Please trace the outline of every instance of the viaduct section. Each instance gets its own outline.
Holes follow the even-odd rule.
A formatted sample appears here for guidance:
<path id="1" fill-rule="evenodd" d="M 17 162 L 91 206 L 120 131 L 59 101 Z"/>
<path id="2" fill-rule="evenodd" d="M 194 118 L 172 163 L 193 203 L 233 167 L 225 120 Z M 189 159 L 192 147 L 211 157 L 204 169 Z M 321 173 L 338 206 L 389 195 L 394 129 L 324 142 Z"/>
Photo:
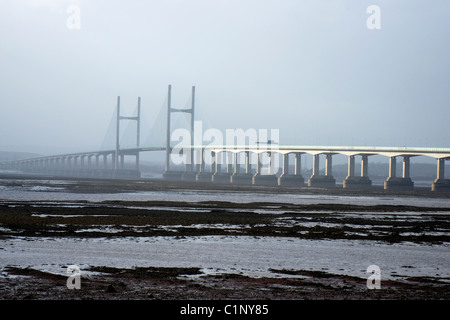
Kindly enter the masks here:
<path id="1" fill-rule="evenodd" d="M 171 171 L 167 163 L 164 178 L 191 181 L 199 181 L 217 183 L 248 184 L 262 185 L 333 188 L 337 185 L 332 173 L 332 161 L 333 155 L 341 154 L 348 157 L 348 173 L 342 184 L 343 188 L 351 188 L 360 189 L 372 187 L 372 182 L 368 174 L 369 157 L 375 155 L 381 155 L 389 158 L 389 169 L 388 176 L 384 183 L 384 190 L 411 190 L 415 187 L 410 175 L 410 158 L 418 156 L 434 157 L 437 161 L 436 178 L 432 184 L 432 191 L 450 191 L 450 179 L 445 179 L 445 160 L 450 158 L 450 148 L 405 148 L 383 147 L 318 147 L 306 146 L 258 145 L 256 146 L 193 146 L 192 149 L 197 151 L 200 155 L 201 162 L 196 165 L 186 165 L 186 171 Z M 302 154 L 310 154 L 313 159 L 312 175 L 306 179 L 301 174 L 301 158 Z M 281 174 L 272 173 L 277 169 L 270 170 L 270 166 L 274 164 L 273 156 L 277 154 L 281 155 L 282 159 L 279 163 Z M 264 155 L 268 160 L 266 173 L 262 171 L 263 166 L 261 159 Z M 358 158 L 361 162 L 361 172 L 357 174 L 355 170 L 355 163 Z M 325 160 L 325 170 L 324 174 L 319 171 L 321 158 Z M 397 168 L 397 158 L 402 158 L 402 169 Z M 210 154 L 208 164 L 204 161 L 206 152 Z M 294 160 L 293 173 L 289 163 Z M 256 161 L 251 161 L 251 157 L 256 157 Z M 254 170 L 251 165 L 256 166 Z"/>
<path id="2" fill-rule="evenodd" d="M 332 160 L 334 155 L 340 154 L 348 157 L 348 173 L 342 184 L 343 188 L 354 188 L 359 189 L 372 187 L 372 182 L 368 174 L 369 156 L 380 155 L 389 157 L 389 168 L 388 177 L 384 182 L 384 189 L 414 189 L 414 183 L 410 178 L 411 157 L 423 156 L 435 158 L 437 162 L 436 178 L 430 187 L 434 191 L 450 191 L 450 179 L 445 179 L 445 160 L 450 159 L 450 148 L 429 148 L 357 147 L 343 146 L 339 147 L 319 146 L 286 146 L 265 142 L 256 145 L 238 146 L 231 145 L 217 146 L 194 145 L 194 133 L 195 87 L 192 87 L 191 107 L 187 109 L 173 108 L 171 102 L 171 85 L 168 89 L 167 105 L 166 146 L 140 147 L 140 98 L 138 98 L 138 111 L 136 117 L 125 117 L 120 115 L 120 96 L 117 99 L 116 134 L 115 149 L 58 155 L 4 162 L 0 163 L 0 169 L 13 170 L 20 170 L 24 172 L 61 176 L 118 178 L 140 179 L 139 157 L 140 152 L 165 151 L 165 164 L 164 179 L 173 180 L 239 184 L 332 188 L 337 185 L 332 173 Z M 171 115 L 174 111 L 190 114 L 191 139 L 187 154 L 188 160 L 183 171 L 172 170 L 170 160 L 173 150 L 171 146 Z M 119 139 L 121 120 L 137 121 L 136 140 L 136 148 L 121 148 Z M 312 175 L 306 179 L 301 174 L 301 157 L 304 153 L 313 157 Z M 134 167 L 125 167 L 125 156 L 135 158 Z M 325 158 L 325 173 L 321 174 L 319 170 L 321 158 Z M 354 169 L 356 160 L 361 160 L 361 172 L 357 174 Z M 402 172 L 397 167 L 397 158 L 402 158 Z M 295 169 L 290 173 L 290 163 L 293 159 Z M 263 158 L 268 159 L 268 165 L 263 166 Z M 277 168 L 275 160 L 282 158 Z M 194 156 L 201 160 L 194 164 Z M 281 167 L 280 175 L 274 170 Z M 209 156 L 206 164 L 205 155 Z M 253 170 L 252 165 L 257 166 Z"/>

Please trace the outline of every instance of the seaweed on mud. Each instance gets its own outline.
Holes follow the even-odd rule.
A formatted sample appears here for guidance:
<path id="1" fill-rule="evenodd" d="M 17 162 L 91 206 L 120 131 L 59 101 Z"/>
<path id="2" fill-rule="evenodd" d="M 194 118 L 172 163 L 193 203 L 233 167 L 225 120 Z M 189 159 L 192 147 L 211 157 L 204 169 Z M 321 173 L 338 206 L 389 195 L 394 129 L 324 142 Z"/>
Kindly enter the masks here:
<path id="1" fill-rule="evenodd" d="M 283 210 L 278 213 L 274 208 L 278 208 L 275 203 L 244 203 L 210 202 L 196 203 L 151 201 L 135 203 L 131 206 L 127 202 L 113 201 L 72 207 L 57 203 L 51 205 L 42 203 L 10 206 L 6 203 L 0 206 L 0 237 L 12 236 L 79 237 L 109 237 L 157 236 L 245 235 L 252 236 L 296 237 L 306 239 L 362 239 L 395 243 L 405 241 L 425 243 L 441 243 L 450 241 L 450 236 L 447 232 L 450 228 L 449 215 L 442 214 L 443 208 L 434 208 L 437 214 L 427 211 L 420 215 L 409 216 L 402 212 L 410 212 L 413 208 L 409 206 L 360 206 L 327 204 L 309 205 L 282 205 Z M 256 211 L 268 207 L 276 212 L 260 214 Z M 376 215 L 387 210 L 393 213 L 388 215 Z M 179 210 L 169 210 L 177 206 Z M 371 214 L 359 213 L 363 210 Z M 193 209 L 184 211 L 186 207 Z M 201 211 L 194 210 L 201 207 Z"/>
<path id="2" fill-rule="evenodd" d="M 192 267 L 146 267 L 124 268 L 119 268 L 104 266 L 92 266 L 88 268 L 87 267 L 86 271 L 92 271 L 115 275 L 130 276 L 136 278 L 160 278 L 165 279 L 174 278 L 178 277 L 182 275 L 197 275 L 202 274 L 200 268 Z"/>

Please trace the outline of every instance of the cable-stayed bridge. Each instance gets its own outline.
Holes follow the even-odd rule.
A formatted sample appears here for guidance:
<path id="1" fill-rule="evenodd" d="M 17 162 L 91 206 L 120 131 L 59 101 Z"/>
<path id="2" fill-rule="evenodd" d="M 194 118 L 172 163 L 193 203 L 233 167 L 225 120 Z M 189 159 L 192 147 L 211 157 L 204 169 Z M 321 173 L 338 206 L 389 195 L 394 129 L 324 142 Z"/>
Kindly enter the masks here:
<path id="1" fill-rule="evenodd" d="M 436 178 L 431 187 L 435 191 L 450 191 L 450 179 L 445 179 L 445 160 L 450 159 L 450 148 L 367 147 L 343 146 L 311 146 L 281 145 L 275 140 L 264 139 L 260 141 L 251 136 L 250 131 L 238 131 L 242 135 L 236 140 L 246 142 L 241 144 L 231 143 L 204 144 L 195 140 L 195 87 L 192 87 L 192 93 L 185 108 L 172 108 L 172 92 L 169 84 L 167 97 L 151 128 L 144 143 L 141 142 L 142 122 L 140 97 L 134 116 L 122 116 L 120 97 L 117 98 L 117 106 L 102 146 L 99 150 L 56 155 L 20 160 L 1 162 L 0 169 L 19 170 L 24 172 L 62 176 L 140 179 L 140 154 L 144 152 L 165 151 L 165 179 L 205 182 L 283 186 L 336 187 L 336 182 L 332 173 L 332 157 L 338 154 L 348 156 L 348 173 L 343 183 L 343 188 L 370 188 L 373 184 L 368 174 L 369 156 L 381 155 L 389 158 L 389 168 L 388 177 L 384 183 L 384 189 L 414 189 L 414 184 L 410 176 L 410 158 L 420 156 L 436 158 Z M 189 140 L 181 145 L 172 146 L 172 129 L 184 125 Z M 306 179 L 301 174 L 302 156 L 306 154 L 312 156 L 313 162 L 312 175 Z M 173 159 L 182 159 L 184 170 L 173 170 Z M 134 167 L 125 166 L 125 157 L 134 157 Z M 361 174 L 355 172 L 355 163 L 358 157 L 361 162 Z M 319 170 L 321 157 L 325 159 L 325 174 Z M 397 157 L 402 159 L 402 170 L 397 170 Z M 128 121 L 128 126 L 121 126 L 124 121 Z M 293 169 L 289 164 L 293 157 Z M 181 114 L 189 117 L 177 116 Z"/>

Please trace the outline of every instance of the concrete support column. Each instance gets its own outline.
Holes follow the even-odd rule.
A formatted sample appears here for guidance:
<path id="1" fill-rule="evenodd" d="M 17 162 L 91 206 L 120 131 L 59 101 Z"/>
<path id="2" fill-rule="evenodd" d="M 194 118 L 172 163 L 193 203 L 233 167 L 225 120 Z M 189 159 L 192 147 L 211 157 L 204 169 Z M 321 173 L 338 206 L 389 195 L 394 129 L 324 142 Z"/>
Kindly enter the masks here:
<path id="1" fill-rule="evenodd" d="M 313 157 L 313 170 L 312 175 L 314 176 L 318 176 L 319 174 L 319 167 L 320 163 L 319 154 L 315 154 Z"/>
<path id="2" fill-rule="evenodd" d="M 256 170 L 256 175 L 260 175 L 261 173 L 262 166 L 261 159 L 261 153 L 257 153 L 257 157 Z"/>
<path id="3" fill-rule="evenodd" d="M 329 177 L 332 177 L 332 156 L 331 154 L 327 154 L 326 157 L 326 170 L 325 175 Z"/>
<path id="4" fill-rule="evenodd" d="M 437 159 L 437 180 L 441 179 L 445 179 L 445 159 L 441 158 L 439 159 Z"/>
<path id="5" fill-rule="evenodd" d="M 112 155 L 111 153 L 111 155 L 110 161 L 111 169 L 115 170 L 116 166 L 116 157 L 114 152 Z"/>
<path id="6" fill-rule="evenodd" d="M 126 155 L 122 154 L 120 156 L 120 165 L 119 167 L 122 171 L 124 168 L 125 156 Z"/>
<path id="7" fill-rule="evenodd" d="M 289 174 L 289 154 L 283 154 L 283 167 L 281 176 L 278 179 L 278 185 L 283 186 L 287 186 L 302 187 L 304 184 L 304 179 L 302 175 L 301 174 L 300 168 L 301 164 L 301 154 L 294 154 L 295 156 L 295 163 L 294 174 Z"/>
<path id="8" fill-rule="evenodd" d="M 194 172 L 195 170 L 194 157 L 196 154 L 194 150 L 190 149 L 188 153 L 186 154 L 186 158 L 185 171 L 188 172 Z"/>
<path id="9" fill-rule="evenodd" d="M 437 170 L 436 179 L 432 184 L 432 191 L 441 191 L 450 192 L 450 179 L 445 179 L 445 158 L 440 158 L 438 159 L 437 160 Z"/>
<path id="10" fill-rule="evenodd" d="M 181 175 L 181 180 L 185 181 L 189 181 L 193 182 L 198 181 L 202 179 L 201 175 L 203 174 L 204 170 L 203 155 L 203 151 L 202 149 L 198 149 L 194 150 L 191 148 L 191 156 L 191 161 L 189 161 L 189 155 L 185 166 L 185 170 Z"/>
<path id="11" fill-rule="evenodd" d="M 253 176 L 251 172 L 250 159 L 250 155 L 249 151 L 244 151 L 244 154 L 240 153 L 235 153 L 235 166 L 233 175 L 231 175 L 230 180 L 231 184 L 236 184 L 251 185 L 253 181 Z M 241 161 L 242 157 L 245 157 L 245 170 L 242 170 L 241 165 Z"/>
<path id="12" fill-rule="evenodd" d="M 207 182 L 209 183 L 213 181 L 212 177 L 214 172 L 213 173 L 215 158 L 214 160 L 215 156 L 212 155 L 216 153 L 210 151 L 211 153 L 211 158 L 210 169 L 208 172 L 205 168 L 206 161 L 205 160 L 205 152 L 207 152 L 204 148 L 200 150 L 200 166 L 199 171 L 196 175 L 196 181 L 203 182 Z"/>
<path id="13" fill-rule="evenodd" d="M 282 173 L 283 177 L 284 175 L 288 175 L 289 173 L 289 154 L 283 154 L 283 162 Z"/>
<path id="14" fill-rule="evenodd" d="M 232 153 L 225 151 L 227 150 L 222 150 L 224 151 L 216 152 L 215 168 L 215 172 L 212 176 L 211 178 L 212 182 L 217 183 L 230 183 L 231 179 L 232 171 L 232 166 L 230 157 L 232 157 Z M 224 165 L 226 161 L 226 172 L 222 172 L 222 163 L 224 163 Z"/>
<path id="15" fill-rule="evenodd" d="M 65 159 L 67 159 L 66 164 L 66 174 L 67 172 L 70 176 L 70 174 L 74 169 L 74 158 L 70 156 Z"/>
<path id="16" fill-rule="evenodd" d="M 396 176 L 396 157 L 390 157 L 389 166 L 389 178 L 395 178 Z"/>
<path id="17" fill-rule="evenodd" d="M 251 166 L 250 157 L 250 153 L 251 152 L 247 151 L 245 153 L 245 165 L 246 165 L 245 169 L 245 173 L 247 174 L 251 174 Z"/>
<path id="18" fill-rule="evenodd" d="M 199 159 L 199 163 L 198 172 L 205 172 L 205 168 L 204 155 L 205 150 L 204 149 L 200 149 L 199 151 L 198 149 Z"/>
<path id="19" fill-rule="evenodd" d="M 268 166 L 269 170 L 268 174 L 262 174 L 262 164 L 261 157 L 264 153 L 258 153 L 257 156 L 257 167 L 255 175 L 251 176 L 252 184 L 255 185 L 278 186 L 278 178 L 275 174 L 271 173 L 274 171 L 272 167 L 272 153 L 268 151 Z"/>
<path id="20" fill-rule="evenodd" d="M 297 154 L 299 153 L 295 154 L 295 162 L 294 173 L 296 176 L 301 175 L 301 154 Z"/>
<path id="21" fill-rule="evenodd" d="M 410 178 L 410 157 L 406 157 L 408 156 L 404 157 L 403 158 L 403 178 Z"/>
<path id="22" fill-rule="evenodd" d="M 135 165 L 135 170 L 138 171 L 140 170 L 140 153 L 138 152 L 136 152 Z"/>
<path id="23" fill-rule="evenodd" d="M 437 159 L 437 174 L 436 179 L 432 184 L 432 191 L 441 191 L 450 192 L 450 179 L 445 179 L 445 158 L 439 158 L 441 159 Z"/>
<path id="24" fill-rule="evenodd" d="M 348 177 L 353 177 L 355 174 L 355 157 L 352 155 L 348 157 Z"/>
<path id="25" fill-rule="evenodd" d="M 436 176 L 436 180 L 432 183 L 431 188 L 432 191 L 441 191 L 450 192 L 450 179 L 445 179 L 445 158 L 439 158 L 441 159 L 437 159 Z"/>
<path id="26" fill-rule="evenodd" d="M 214 173 L 216 165 L 217 160 L 217 156 L 216 152 L 212 151 L 210 152 L 211 156 L 210 171 L 212 173 Z"/>
<path id="27" fill-rule="evenodd" d="M 319 161 L 319 154 L 314 155 L 313 162 L 313 172 L 312 176 L 308 179 L 308 186 L 312 187 L 316 187 L 331 188 L 335 187 L 335 180 L 332 175 L 332 154 L 326 154 L 326 158 L 325 175 L 320 175 L 319 166 L 320 162 Z"/>
<path id="28" fill-rule="evenodd" d="M 402 177 L 396 177 L 396 157 L 390 157 L 389 170 L 389 175 L 388 179 L 384 183 L 384 189 L 389 190 L 387 189 L 400 190 L 410 190 L 414 188 L 414 184 L 411 180 L 409 176 L 410 176 L 410 163 L 409 156 L 403 156 L 403 173 Z"/>
<path id="29" fill-rule="evenodd" d="M 236 152 L 234 155 L 234 174 L 236 174 L 240 173 L 240 165 L 239 163 L 240 153 Z"/>
<path id="30" fill-rule="evenodd" d="M 233 154 L 232 152 L 228 152 L 226 153 L 227 167 L 227 173 L 231 175 L 233 172 Z"/>
<path id="31" fill-rule="evenodd" d="M 348 173 L 347 177 L 343 180 L 343 188 L 352 188 L 356 189 L 369 188 L 372 186 L 372 182 L 368 176 L 368 155 L 361 155 L 361 176 L 355 176 L 355 158 L 353 155 L 348 157 Z"/>
<path id="32" fill-rule="evenodd" d="M 279 155 L 278 154 L 273 152 L 270 152 L 269 155 L 269 174 L 275 175 L 274 174 L 276 173 L 276 169 L 274 165 L 276 164 L 275 157 Z"/>
<path id="33" fill-rule="evenodd" d="M 361 162 L 361 177 L 368 177 L 368 156 L 366 155 L 362 155 Z"/>
<path id="34" fill-rule="evenodd" d="M 216 153 L 215 162 L 215 173 L 219 173 L 221 170 L 221 165 L 223 154 L 222 152 L 218 153 Z M 220 153 L 220 161 L 219 159 L 219 155 Z"/>

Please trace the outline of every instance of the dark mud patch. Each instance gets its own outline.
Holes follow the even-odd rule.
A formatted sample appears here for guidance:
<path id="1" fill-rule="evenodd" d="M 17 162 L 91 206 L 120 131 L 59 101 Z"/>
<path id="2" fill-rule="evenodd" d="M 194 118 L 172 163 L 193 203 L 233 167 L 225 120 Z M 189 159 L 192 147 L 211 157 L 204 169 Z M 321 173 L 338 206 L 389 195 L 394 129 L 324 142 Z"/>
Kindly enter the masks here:
<path id="1" fill-rule="evenodd" d="M 45 279 L 59 281 L 66 281 L 67 277 L 60 275 L 47 272 L 35 269 L 28 267 L 24 268 L 12 266 L 7 266 L 4 270 L 9 274 L 14 275 L 27 276 L 34 277 L 40 279 Z"/>
<path id="2" fill-rule="evenodd" d="M 91 266 L 85 270 L 103 273 L 111 275 L 119 275 L 123 277 L 146 278 L 158 278 L 167 279 L 176 278 L 183 275 L 198 275 L 202 274 L 200 268 L 190 267 L 191 268 L 179 267 L 146 267 L 124 268 L 119 268 L 104 266 Z"/>
<path id="3" fill-rule="evenodd" d="M 292 237 L 306 239 L 337 239 L 382 241 L 390 243 L 396 243 L 406 241 L 418 243 L 442 243 L 450 241 L 450 212 L 444 208 L 422 208 L 406 206 L 363 206 L 322 204 L 314 205 L 290 205 L 275 203 L 249 203 L 207 202 L 197 203 L 152 201 L 133 203 L 114 201 L 104 203 L 88 204 L 84 202 L 67 206 L 63 203 L 13 202 L 0 204 L 0 237 L 22 236 L 37 237 L 107 237 L 198 236 L 206 235 Z"/>
<path id="4" fill-rule="evenodd" d="M 367 289 L 365 280 L 360 278 L 307 270 L 271 270 L 275 273 L 285 275 L 281 277 L 252 277 L 236 274 L 202 275 L 198 268 L 168 268 L 150 267 L 130 269 L 113 268 L 106 266 L 97 266 L 90 269 L 99 273 L 81 278 L 81 289 L 67 289 L 66 278 L 30 268 L 10 268 L 8 272 L 21 277 L 0 277 L 0 299 L 38 299 L 65 300 L 72 299 L 95 300 L 219 300 L 227 299 L 260 300 L 369 300 L 377 299 L 384 300 L 397 299 L 404 300 L 437 300 L 450 298 L 450 284 L 437 283 L 432 279 L 422 278 L 419 285 L 415 278 L 410 281 L 382 281 L 380 290 Z M 196 276 L 192 277 L 181 277 L 188 274 Z M 290 275 L 300 275 L 303 277 L 291 277 Z"/>

